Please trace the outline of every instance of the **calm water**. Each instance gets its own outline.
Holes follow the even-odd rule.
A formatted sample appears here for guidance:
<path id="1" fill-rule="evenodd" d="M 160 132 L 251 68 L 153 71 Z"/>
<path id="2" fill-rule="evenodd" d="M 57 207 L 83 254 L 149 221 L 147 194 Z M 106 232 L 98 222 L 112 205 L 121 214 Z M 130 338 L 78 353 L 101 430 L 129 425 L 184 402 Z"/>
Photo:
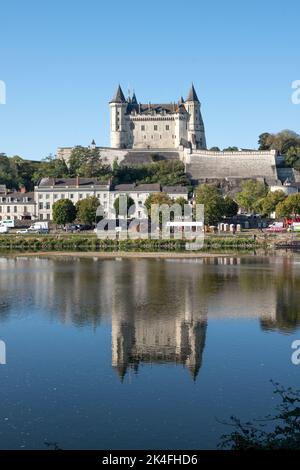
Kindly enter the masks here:
<path id="1" fill-rule="evenodd" d="M 300 286 L 300 258 L 237 258 L 198 260 L 104 260 L 71 258 L 41 259 L 23 256 L 16 259 L 0 258 L 0 339 L 6 342 L 8 364 L 0 366 L 0 449 L 46 449 L 45 442 L 56 443 L 63 449 L 165 448 L 210 449 L 217 446 L 221 434 L 230 430 L 221 421 L 234 414 L 246 419 L 267 414 L 275 409 L 270 378 L 286 385 L 299 386 L 300 367 L 291 363 L 291 341 L 300 338 L 299 290 Z"/>

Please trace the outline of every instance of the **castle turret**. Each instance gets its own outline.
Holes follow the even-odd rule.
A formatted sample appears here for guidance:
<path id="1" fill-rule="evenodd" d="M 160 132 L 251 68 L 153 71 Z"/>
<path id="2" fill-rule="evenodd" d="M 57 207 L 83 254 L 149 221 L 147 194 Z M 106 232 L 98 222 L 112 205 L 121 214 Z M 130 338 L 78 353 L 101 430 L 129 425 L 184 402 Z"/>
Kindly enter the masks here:
<path id="1" fill-rule="evenodd" d="M 119 84 L 116 92 L 114 96 L 110 102 L 110 115 L 111 127 L 110 131 L 111 137 L 111 147 L 116 148 L 126 148 L 127 146 L 128 136 L 125 117 L 126 112 L 128 103 L 125 98 L 122 90 Z"/>
<path id="2" fill-rule="evenodd" d="M 196 93 L 193 83 L 189 91 L 188 96 L 185 102 L 185 106 L 189 114 L 188 133 L 188 140 L 191 144 L 193 149 L 206 149 L 206 144 L 205 131 L 202 117 L 200 107 L 201 109 L 201 104 Z"/>

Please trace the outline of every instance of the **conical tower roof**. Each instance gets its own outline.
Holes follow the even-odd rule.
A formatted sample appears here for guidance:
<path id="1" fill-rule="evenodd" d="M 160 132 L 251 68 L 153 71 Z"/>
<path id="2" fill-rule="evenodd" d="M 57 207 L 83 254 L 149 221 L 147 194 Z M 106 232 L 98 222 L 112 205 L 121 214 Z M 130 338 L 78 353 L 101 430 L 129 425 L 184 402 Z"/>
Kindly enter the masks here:
<path id="1" fill-rule="evenodd" d="M 133 92 L 133 95 L 131 101 L 132 104 L 137 104 L 137 100 L 135 92 Z"/>
<path id="2" fill-rule="evenodd" d="M 111 103 L 125 103 L 126 101 L 126 100 L 120 85 L 119 85 L 114 96 L 110 102 Z"/>
<path id="3" fill-rule="evenodd" d="M 188 94 L 188 96 L 186 100 L 187 101 L 192 101 L 199 102 L 199 100 L 193 84 L 192 84 Z"/>

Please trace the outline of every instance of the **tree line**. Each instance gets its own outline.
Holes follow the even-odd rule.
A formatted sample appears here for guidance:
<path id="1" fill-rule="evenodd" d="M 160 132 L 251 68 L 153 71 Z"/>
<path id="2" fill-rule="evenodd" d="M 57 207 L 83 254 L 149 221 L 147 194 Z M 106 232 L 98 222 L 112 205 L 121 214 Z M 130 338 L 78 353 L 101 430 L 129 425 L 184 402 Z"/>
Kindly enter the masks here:
<path id="1" fill-rule="evenodd" d="M 33 190 L 40 178 L 47 177 L 59 178 L 80 176 L 85 177 L 93 177 L 104 180 L 112 179 L 115 184 L 139 182 L 140 183 L 159 183 L 163 185 L 191 185 L 191 181 L 185 173 L 183 163 L 177 160 L 160 161 L 158 155 L 153 154 L 151 163 L 128 166 L 120 164 L 116 159 L 111 167 L 105 158 L 102 158 L 98 148 L 76 146 L 72 151 L 68 164 L 52 155 L 48 156 L 40 161 L 26 160 L 18 156 L 8 157 L 5 153 L 0 153 L 0 184 L 6 184 L 7 188 L 17 189 L 24 185 L 27 191 Z M 278 133 L 261 133 L 258 140 L 258 150 L 265 150 L 275 149 L 284 156 L 284 165 L 300 171 L 300 137 L 296 132 L 289 130 L 284 130 Z M 229 146 L 222 151 L 237 151 L 239 147 Z M 216 152 L 221 150 L 215 146 L 210 149 Z"/>
<path id="2" fill-rule="evenodd" d="M 0 184 L 4 184 L 11 189 L 17 189 L 23 186 L 29 191 L 33 190 L 35 184 L 42 178 L 49 177 L 58 178 L 75 177 L 77 176 L 91 178 L 95 178 L 104 181 L 112 180 L 114 184 L 131 183 L 159 183 L 163 185 L 182 185 L 187 186 L 192 184 L 185 172 L 184 164 L 180 161 L 176 160 L 168 160 L 156 161 L 155 155 L 152 156 L 153 160 L 151 163 L 138 165 L 134 167 L 121 165 L 116 160 L 111 167 L 102 157 L 97 149 L 81 147 L 73 148 L 68 165 L 62 160 L 51 155 L 39 162 L 25 160 L 18 156 L 8 157 L 4 154 L 0 154 Z"/>

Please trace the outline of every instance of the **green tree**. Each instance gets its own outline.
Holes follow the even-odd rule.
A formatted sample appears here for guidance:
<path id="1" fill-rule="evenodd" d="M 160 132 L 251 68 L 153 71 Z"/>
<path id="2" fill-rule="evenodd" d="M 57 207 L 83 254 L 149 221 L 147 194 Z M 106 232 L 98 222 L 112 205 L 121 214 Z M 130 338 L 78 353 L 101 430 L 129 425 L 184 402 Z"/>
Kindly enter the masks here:
<path id="1" fill-rule="evenodd" d="M 84 224 L 91 225 L 95 222 L 96 222 L 96 215 L 97 209 L 100 204 L 99 200 L 94 196 L 90 197 L 88 197 L 84 199 L 80 200 L 76 203 L 76 217 L 78 221 Z"/>
<path id="2" fill-rule="evenodd" d="M 282 191 L 280 190 L 272 192 L 270 190 L 267 195 L 256 202 L 254 206 L 254 210 L 262 215 L 268 216 L 273 212 L 275 211 L 278 204 L 286 199 L 286 194 Z"/>
<path id="3" fill-rule="evenodd" d="M 149 218 L 153 218 L 159 225 L 160 230 L 162 229 L 162 225 L 163 215 L 161 209 L 159 212 L 155 213 L 155 211 L 151 209 L 153 205 L 157 205 L 160 207 L 164 205 L 171 206 L 174 204 L 174 200 L 171 199 L 168 194 L 164 192 L 159 192 L 161 193 L 156 193 L 152 194 L 147 198 L 145 202 L 145 206 L 147 210 Z M 172 219 L 172 213 L 171 215 L 170 213 L 171 217 Z"/>
<path id="4" fill-rule="evenodd" d="M 227 196 L 226 196 L 223 201 L 223 215 L 226 217 L 232 217 L 236 215 L 238 211 L 238 205 L 231 197 Z"/>
<path id="5" fill-rule="evenodd" d="M 234 152 L 239 150 L 238 147 L 234 146 L 230 146 L 228 147 L 223 149 L 224 152 Z"/>
<path id="6" fill-rule="evenodd" d="M 296 132 L 289 130 L 282 130 L 276 134 L 264 133 L 259 136 L 259 150 L 266 150 L 273 149 L 277 150 L 281 154 L 286 154 L 290 147 L 296 146 L 300 145 L 300 136 Z"/>
<path id="7" fill-rule="evenodd" d="M 88 149 L 88 150 L 84 159 L 80 166 L 77 170 L 77 175 L 88 178 L 93 177 L 98 177 L 96 178 L 111 176 L 112 172 L 109 165 L 103 163 L 99 153 L 99 150 L 95 149 Z"/>
<path id="8" fill-rule="evenodd" d="M 216 152 L 220 152 L 220 148 L 218 146 L 214 146 L 212 147 L 208 150 Z"/>
<path id="9" fill-rule="evenodd" d="M 160 206 L 164 204 L 168 205 L 169 206 L 173 204 L 174 202 L 169 196 L 168 194 L 164 192 L 159 192 L 161 193 L 156 193 L 152 194 L 146 199 L 145 204 L 149 217 L 151 214 L 151 207 L 153 204 L 157 204 Z"/>
<path id="10" fill-rule="evenodd" d="M 208 184 L 202 184 L 196 189 L 196 193 L 195 200 L 197 204 L 204 204 L 204 221 L 206 225 L 216 225 L 222 218 L 224 214 L 224 201 L 218 190 L 214 185 Z"/>
<path id="11" fill-rule="evenodd" d="M 258 143 L 259 147 L 258 146 L 259 150 L 268 150 L 271 148 L 274 138 L 273 134 L 267 133 L 263 133 L 259 135 Z"/>
<path id="12" fill-rule="evenodd" d="M 293 146 L 289 148 L 285 156 L 285 161 L 286 165 L 296 169 L 296 170 L 300 171 L 300 145 L 298 146 Z"/>
<path id="13" fill-rule="evenodd" d="M 68 163 L 69 165 L 69 172 L 71 176 L 78 176 L 90 178 L 91 177 L 106 177 L 111 175 L 112 173 L 111 169 L 109 165 L 103 163 L 99 150 L 100 149 L 94 148 L 90 148 L 78 146 L 72 150 L 70 158 Z"/>
<path id="14" fill-rule="evenodd" d="M 283 200 L 283 201 L 278 203 L 276 207 L 276 217 L 281 218 L 288 217 L 292 217 L 299 216 L 300 214 L 300 193 L 296 193 L 291 195 L 290 195 Z"/>
<path id="15" fill-rule="evenodd" d="M 89 154 L 89 150 L 87 147 L 77 146 L 72 149 L 70 158 L 69 159 L 68 163 L 70 176 L 74 177 L 74 176 L 78 175 L 78 172 L 81 166 L 84 164 L 87 159 Z"/>
<path id="16" fill-rule="evenodd" d="M 258 181 L 252 180 L 247 180 L 242 182 L 241 186 L 242 190 L 236 194 L 236 201 L 239 205 L 239 206 L 248 211 L 253 211 L 258 200 L 266 196 L 267 192 L 267 189 L 264 183 Z"/>
<path id="17" fill-rule="evenodd" d="M 145 178 L 145 182 L 158 183 L 162 185 L 167 185 L 171 186 L 178 185 L 186 185 L 190 182 L 186 174 L 184 165 L 181 161 L 175 160 L 168 160 L 154 163 L 150 165 L 148 170 L 149 176 Z"/>
<path id="18" fill-rule="evenodd" d="M 7 187 L 12 189 L 17 187 L 16 176 L 13 172 L 10 165 L 10 160 L 5 153 L 0 153 L 0 184 L 5 184 Z"/>
<path id="19" fill-rule="evenodd" d="M 62 199 L 60 200 L 59 200 L 53 204 L 53 222 L 59 225 L 65 225 L 74 221 L 76 217 L 76 209 L 72 201 L 68 199 Z"/>
<path id="20" fill-rule="evenodd" d="M 120 197 L 117 197 L 114 202 L 114 208 L 116 212 L 116 216 L 119 217 L 120 213 Z M 128 210 L 135 204 L 133 199 L 129 196 L 126 196 L 126 211 L 128 215 Z"/>
<path id="21" fill-rule="evenodd" d="M 176 197 L 175 203 L 180 205 L 182 209 L 182 211 L 184 210 L 184 206 L 189 203 L 188 202 L 184 197 L 178 197 L 177 199 Z"/>
<path id="22" fill-rule="evenodd" d="M 62 178 L 68 176 L 69 172 L 68 168 L 64 160 L 59 159 L 52 155 L 49 155 L 44 159 L 35 167 L 32 179 L 36 182 L 41 178 L 46 177 L 58 178 Z"/>

